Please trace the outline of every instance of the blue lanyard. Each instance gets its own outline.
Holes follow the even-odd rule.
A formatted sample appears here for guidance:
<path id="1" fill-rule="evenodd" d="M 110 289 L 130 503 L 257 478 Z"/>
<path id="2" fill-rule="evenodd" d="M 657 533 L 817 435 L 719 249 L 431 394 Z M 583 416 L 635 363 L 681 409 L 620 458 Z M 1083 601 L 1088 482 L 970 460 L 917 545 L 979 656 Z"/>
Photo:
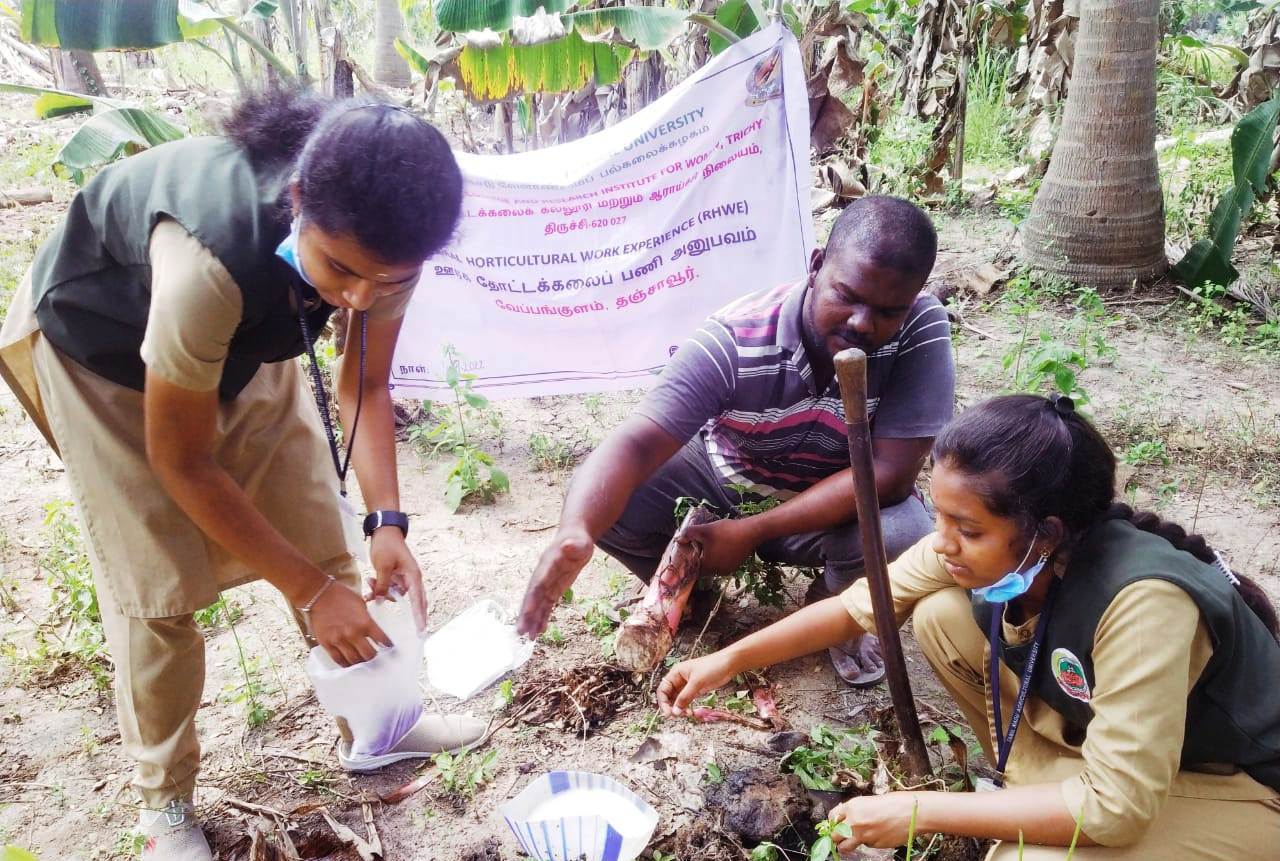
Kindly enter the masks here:
<path id="1" fill-rule="evenodd" d="M 300 327 L 310 363 L 314 395 L 326 434 L 335 470 L 339 479 L 341 496 L 346 497 L 346 481 L 362 404 L 366 357 L 367 315 L 363 312 L 358 312 L 360 319 L 360 337 L 359 374 L 356 410 L 350 435 L 346 443 L 345 458 L 340 458 L 336 436 L 330 415 L 328 399 L 319 370 L 314 344 L 305 310 L 304 297 L 300 286 L 294 281 L 294 294 L 296 299 Z"/>
<path id="2" fill-rule="evenodd" d="M 1031 687 L 1032 680 L 1060 581 L 1056 576 L 1050 585 L 1024 666 L 1019 689 L 1007 731 L 1002 731 L 1002 710 L 1000 688 L 1000 654 L 1001 628 L 1005 603 L 993 604 L 988 636 L 990 656 L 990 673 L 995 736 L 997 744 L 996 778 L 994 782 L 997 787 L 1003 786 L 1004 772 Z"/>

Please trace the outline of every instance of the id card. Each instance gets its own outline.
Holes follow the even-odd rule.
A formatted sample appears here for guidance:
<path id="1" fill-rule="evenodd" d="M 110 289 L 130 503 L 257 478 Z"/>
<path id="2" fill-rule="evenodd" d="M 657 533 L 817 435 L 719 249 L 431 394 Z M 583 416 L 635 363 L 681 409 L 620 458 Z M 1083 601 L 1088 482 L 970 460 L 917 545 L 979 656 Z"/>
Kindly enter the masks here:
<path id="1" fill-rule="evenodd" d="M 368 547 L 363 532 L 361 519 L 351 504 L 349 498 L 339 493 L 338 498 L 338 503 L 343 530 L 349 552 L 362 564 L 367 566 L 371 564 Z"/>

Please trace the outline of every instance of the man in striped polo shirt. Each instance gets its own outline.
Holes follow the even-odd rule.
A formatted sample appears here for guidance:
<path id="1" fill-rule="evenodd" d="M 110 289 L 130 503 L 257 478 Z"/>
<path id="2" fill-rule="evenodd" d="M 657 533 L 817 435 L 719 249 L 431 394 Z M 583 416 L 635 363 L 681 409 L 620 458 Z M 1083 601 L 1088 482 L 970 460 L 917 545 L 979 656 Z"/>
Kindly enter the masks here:
<path id="1" fill-rule="evenodd" d="M 566 495 L 560 527 L 529 582 L 519 625 L 523 634 L 541 633 L 553 607 L 589 559 L 596 544 L 648 581 L 677 526 L 673 511 L 680 496 L 704 499 L 728 513 L 744 501 L 775 497 L 782 504 L 759 514 L 724 519 L 685 534 L 703 543 L 703 572 L 728 575 L 754 552 L 765 560 L 824 569 L 807 596 L 812 601 L 841 591 L 864 571 L 842 404 L 832 359 L 841 350 L 856 346 L 868 354 L 867 379 L 876 479 L 888 556 L 891 560 L 930 531 L 932 520 L 914 486 L 935 435 L 953 414 L 954 372 L 947 315 L 937 299 L 921 292 L 936 256 L 936 235 L 927 216 L 910 202 L 893 197 L 868 197 L 852 203 L 835 222 L 825 250 L 814 252 L 807 279 L 746 296 L 716 313 L 682 345 L 636 412 L 608 436 L 577 471 Z M 884 674 L 878 643 L 870 636 L 831 651 L 836 671 L 852 685 L 875 684 Z"/>

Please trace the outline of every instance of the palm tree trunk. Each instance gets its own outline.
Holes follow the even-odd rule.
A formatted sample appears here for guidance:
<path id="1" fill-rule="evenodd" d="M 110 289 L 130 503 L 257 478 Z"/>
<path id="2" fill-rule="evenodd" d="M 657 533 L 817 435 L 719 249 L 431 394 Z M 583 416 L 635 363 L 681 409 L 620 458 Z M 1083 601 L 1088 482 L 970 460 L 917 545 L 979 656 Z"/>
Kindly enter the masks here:
<path id="1" fill-rule="evenodd" d="M 1149 280 L 1167 269 L 1164 247 L 1164 214 L 1155 148 L 1155 66 L 1160 0 L 1082 0 L 1073 74 L 1062 123 L 1048 169 L 1023 230 L 1023 256 L 1031 265 L 1082 283 L 1103 286 Z"/>
<path id="2" fill-rule="evenodd" d="M 395 49 L 395 38 L 404 36 L 404 25 L 399 6 L 398 0 L 377 0 L 375 26 L 375 46 L 374 79 L 380 84 L 397 87 L 408 87 L 411 82 L 409 66 Z"/>

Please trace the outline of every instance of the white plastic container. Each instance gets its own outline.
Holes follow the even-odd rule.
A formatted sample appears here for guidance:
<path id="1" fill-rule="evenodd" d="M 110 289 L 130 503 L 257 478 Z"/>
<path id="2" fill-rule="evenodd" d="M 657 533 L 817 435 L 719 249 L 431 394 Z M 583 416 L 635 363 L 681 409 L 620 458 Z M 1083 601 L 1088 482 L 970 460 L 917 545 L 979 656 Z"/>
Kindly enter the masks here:
<path id="1" fill-rule="evenodd" d="M 428 682 L 433 688 L 465 701 L 526 661 L 533 653 L 534 643 L 518 636 L 513 625 L 506 622 L 502 608 L 494 600 L 484 599 L 469 607 L 445 625 L 427 640 L 424 647 Z"/>
<path id="2" fill-rule="evenodd" d="M 349 757 L 355 761 L 387 753 L 418 722 L 423 710 L 418 678 L 422 664 L 422 638 L 414 622 L 408 598 L 396 601 L 376 600 L 368 604 L 370 615 L 392 641 L 393 648 L 377 646 L 377 654 L 371 660 L 345 668 L 337 665 L 322 647 L 314 647 L 308 656 L 306 670 L 314 685 L 319 702 L 330 716 L 346 719 L 353 736 Z"/>
<path id="3" fill-rule="evenodd" d="M 539 861 L 633 861 L 644 849 L 652 837 L 659 815 L 649 804 L 624 785 L 605 775 L 576 771 L 558 771 L 540 775 L 519 794 L 498 809 L 527 855 Z"/>

